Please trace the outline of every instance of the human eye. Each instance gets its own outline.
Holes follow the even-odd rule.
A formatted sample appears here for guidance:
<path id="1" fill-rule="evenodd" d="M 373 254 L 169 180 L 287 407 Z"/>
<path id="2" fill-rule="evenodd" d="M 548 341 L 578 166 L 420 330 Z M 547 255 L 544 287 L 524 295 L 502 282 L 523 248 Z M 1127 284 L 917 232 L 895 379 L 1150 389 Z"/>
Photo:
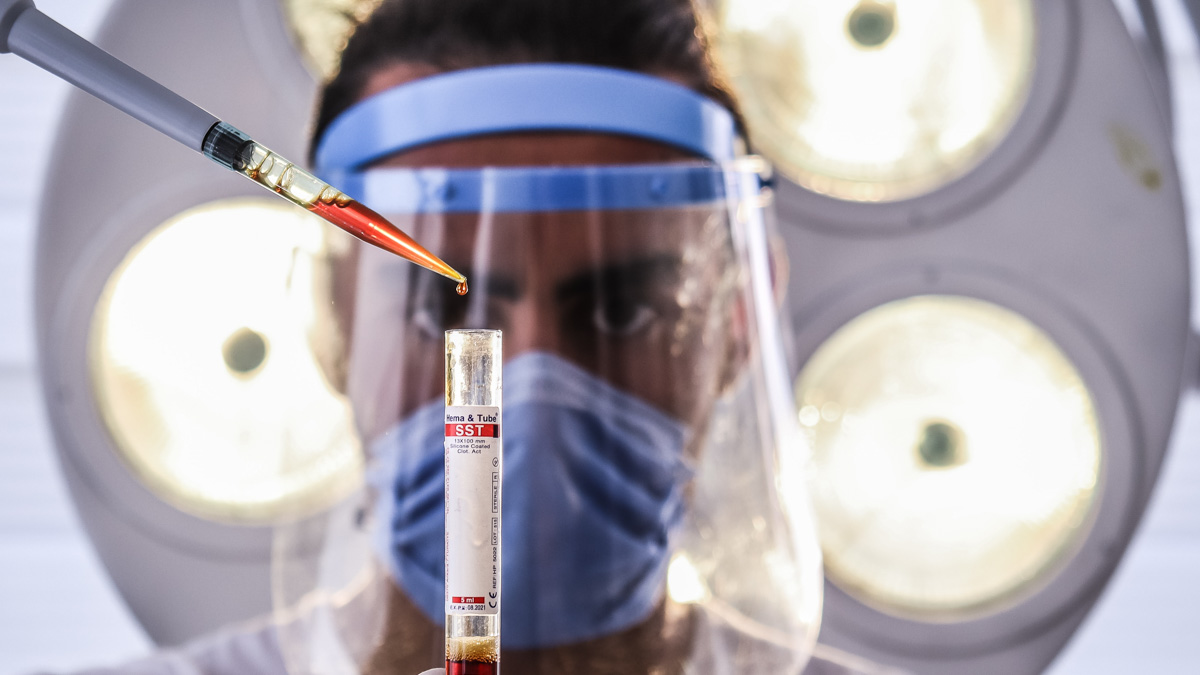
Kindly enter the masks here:
<path id="1" fill-rule="evenodd" d="M 409 321 L 422 337 L 429 340 L 440 340 L 445 330 L 441 316 L 441 312 L 432 307 L 424 306 L 416 309 L 410 317 Z"/>
<path id="2" fill-rule="evenodd" d="M 563 283 L 558 292 L 564 330 L 574 332 L 578 340 L 589 336 L 607 339 L 644 339 L 657 331 L 660 326 L 677 318 L 678 263 L 674 258 L 638 260 L 610 266 L 582 275 Z"/>
<path id="3" fill-rule="evenodd" d="M 448 329 L 461 327 L 465 318 L 465 304 L 451 291 L 447 292 L 441 289 L 429 288 L 414 298 L 412 308 L 408 315 L 407 320 L 411 327 L 415 329 L 422 338 L 432 341 L 441 341 L 444 337 L 444 332 Z"/>
<path id="4" fill-rule="evenodd" d="M 602 298 L 595 304 L 591 318 L 593 327 L 598 333 L 613 337 L 626 338 L 635 336 L 651 327 L 660 316 L 660 312 L 651 304 L 625 294 L 620 294 L 615 297 Z"/>

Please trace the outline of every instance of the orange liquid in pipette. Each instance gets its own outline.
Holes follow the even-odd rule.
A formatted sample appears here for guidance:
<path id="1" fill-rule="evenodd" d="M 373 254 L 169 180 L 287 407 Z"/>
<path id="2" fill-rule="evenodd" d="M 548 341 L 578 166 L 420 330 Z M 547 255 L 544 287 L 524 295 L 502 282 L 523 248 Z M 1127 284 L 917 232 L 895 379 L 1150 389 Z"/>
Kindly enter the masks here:
<path id="1" fill-rule="evenodd" d="M 404 258 L 425 268 L 457 281 L 456 291 L 460 295 L 466 294 L 468 289 L 465 277 L 453 269 L 379 214 L 357 201 L 351 201 L 343 205 L 316 201 L 309 210 L 358 238 Z"/>

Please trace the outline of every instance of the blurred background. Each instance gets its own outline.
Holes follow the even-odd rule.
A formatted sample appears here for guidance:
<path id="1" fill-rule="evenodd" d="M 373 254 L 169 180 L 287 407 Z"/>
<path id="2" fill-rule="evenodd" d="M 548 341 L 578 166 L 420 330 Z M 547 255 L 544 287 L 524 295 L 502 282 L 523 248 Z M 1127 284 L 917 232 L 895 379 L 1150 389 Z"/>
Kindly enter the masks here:
<path id="1" fill-rule="evenodd" d="M 119 662 L 150 651 L 154 642 L 127 607 L 84 530 L 60 470 L 51 423 L 45 411 L 36 356 L 34 285 L 38 212 L 57 133 L 69 86 L 15 57 L 0 57 L 0 182 L 5 194 L 0 214 L 0 330 L 0 673 L 19 673 L 42 669 L 63 671 Z M 1080 628 L 1050 667 L 1053 674 L 1146 672 L 1189 673 L 1200 663 L 1199 619 L 1194 610 L 1200 603 L 1200 397 L 1191 390 L 1182 395 L 1161 474 L 1143 518 L 1113 578 Z M 1173 144 L 1188 220 L 1192 270 L 1198 261 L 1200 211 L 1200 51 L 1182 0 L 1158 0 L 1157 6 L 1169 76 L 1174 129 Z M 87 38 L 95 37 L 110 6 L 109 0 L 39 0 L 38 8 Z M 302 138 L 278 139 L 279 130 L 261 130 L 264 142 L 297 158 Z M 1135 36 L 1146 37 L 1134 0 L 1116 3 Z M 802 168 L 791 176 L 813 190 L 844 199 L 861 198 L 809 179 Z M 281 103 L 290 107 L 290 130 L 298 134 L 310 110 L 295 110 L 302 96 Z M 1192 317 L 1200 316 L 1200 283 L 1191 275 Z M 237 113 L 213 106 L 213 112 L 241 126 Z M 171 87 L 177 78 L 160 71 L 154 74 Z M 170 48 L 147 34 L 147 48 Z M 820 212 L 824 207 L 799 200 L 800 208 Z M 900 190 L 920 191 L 928 186 L 901 185 Z"/>

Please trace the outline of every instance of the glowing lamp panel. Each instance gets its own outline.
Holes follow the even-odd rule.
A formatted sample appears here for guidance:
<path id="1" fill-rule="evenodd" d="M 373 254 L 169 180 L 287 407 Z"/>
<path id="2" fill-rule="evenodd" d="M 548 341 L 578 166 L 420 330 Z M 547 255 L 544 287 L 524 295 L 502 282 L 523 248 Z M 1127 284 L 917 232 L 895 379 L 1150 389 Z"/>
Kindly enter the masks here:
<path id="1" fill-rule="evenodd" d="M 292 36 L 309 70 L 321 80 L 326 80 L 337 71 L 341 52 L 357 24 L 379 5 L 381 0 L 282 0 L 282 8 Z"/>
<path id="2" fill-rule="evenodd" d="M 995 611 L 1047 581 L 1086 534 L 1101 467 L 1101 440 L 1091 396 L 1069 359 L 1044 332 L 1016 313 L 987 302 L 952 296 L 920 296 L 879 306 L 844 325 L 815 352 L 797 380 L 798 416 L 814 450 L 812 493 L 829 578 L 840 588 L 879 610 L 923 620 L 954 620 Z"/>
<path id="3" fill-rule="evenodd" d="M 215 203 L 184 212 L 158 228 L 133 249 L 109 280 L 93 317 L 89 343 L 92 386 L 102 415 L 122 458 L 157 496 L 192 514 L 223 521 L 259 523 L 323 508 L 351 491 L 358 483 L 361 459 L 348 404 L 327 382 L 316 360 L 312 337 L 329 299 L 319 301 L 317 278 L 324 256 L 324 231 L 318 219 L 289 206 L 242 199 Z"/>
<path id="4" fill-rule="evenodd" d="M 816 192 L 851 201 L 893 201 L 930 192 L 969 171 L 1000 143 L 1025 103 L 1033 70 L 1034 21 L 1029 1 L 1002 0 L 716 0 L 717 53 L 729 71 L 756 145 L 787 177 Z"/>

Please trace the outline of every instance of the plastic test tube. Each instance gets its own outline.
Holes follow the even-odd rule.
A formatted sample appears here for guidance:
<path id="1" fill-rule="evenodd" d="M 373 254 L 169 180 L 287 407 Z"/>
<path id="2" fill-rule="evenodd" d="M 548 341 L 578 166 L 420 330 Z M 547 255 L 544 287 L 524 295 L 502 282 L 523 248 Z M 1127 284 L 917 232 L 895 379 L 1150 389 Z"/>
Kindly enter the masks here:
<path id="1" fill-rule="evenodd" d="M 501 418 L 502 339 L 500 330 L 450 330 L 445 333 L 445 609 L 446 675 L 495 675 L 499 674 L 501 550 L 501 493 L 503 469 Z"/>

